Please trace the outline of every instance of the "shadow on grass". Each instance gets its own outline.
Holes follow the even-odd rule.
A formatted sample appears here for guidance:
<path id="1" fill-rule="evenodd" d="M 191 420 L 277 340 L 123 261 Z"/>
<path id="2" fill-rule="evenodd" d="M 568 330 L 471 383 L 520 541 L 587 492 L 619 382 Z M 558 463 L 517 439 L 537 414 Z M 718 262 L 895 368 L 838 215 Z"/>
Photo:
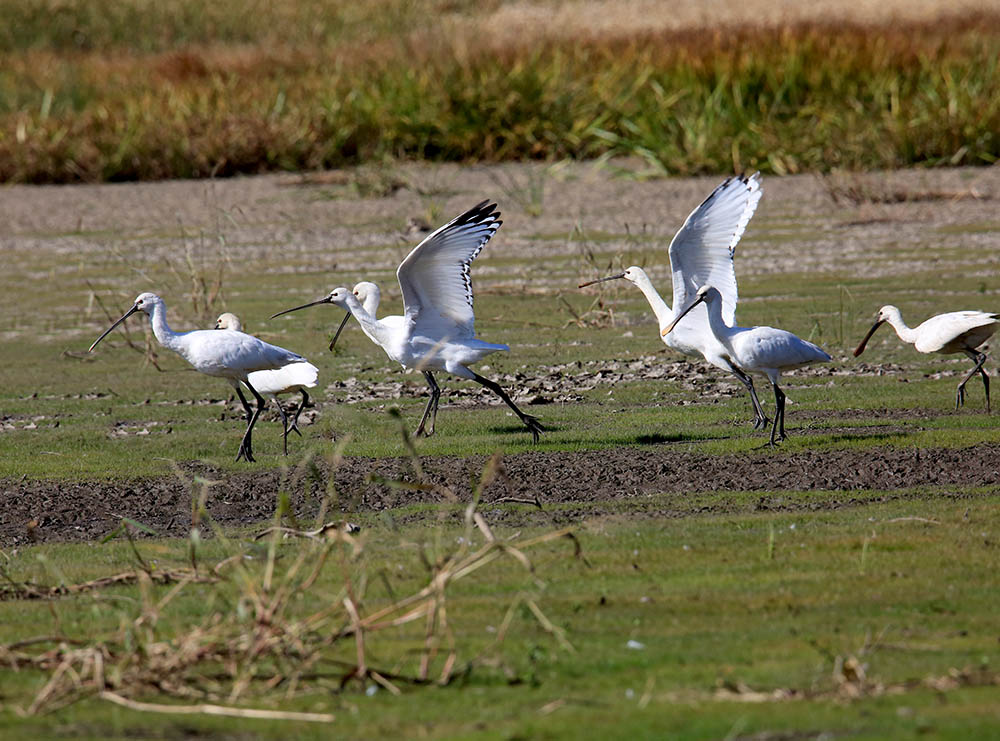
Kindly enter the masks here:
<path id="1" fill-rule="evenodd" d="M 640 445 L 650 445 L 666 443 L 694 443 L 725 439 L 727 438 L 702 435 L 697 435 L 685 433 L 673 433 L 669 434 L 659 433 L 639 435 L 633 438 L 635 444 Z"/>

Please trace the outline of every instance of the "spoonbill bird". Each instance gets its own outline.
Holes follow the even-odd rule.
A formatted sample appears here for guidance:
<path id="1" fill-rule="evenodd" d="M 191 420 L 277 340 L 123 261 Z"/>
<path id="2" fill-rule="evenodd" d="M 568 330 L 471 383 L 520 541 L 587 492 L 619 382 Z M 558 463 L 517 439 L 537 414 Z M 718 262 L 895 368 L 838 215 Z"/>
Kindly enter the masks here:
<path id="1" fill-rule="evenodd" d="M 283 438 L 284 454 L 287 455 L 287 436 L 291 430 L 302 436 L 296 424 L 301 411 L 310 401 L 306 389 L 317 386 L 318 369 L 309 362 L 294 362 L 276 370 L 266 370 L 254 371 L 248 375 L 249 382 L 258 393 L 273 400 L 278 409 L 283 425 Z M 278 396 L 282 394 L 299 392 L 303 398 L 295 411 L 290 424 Z M 217 318 L 215 330 L 243 331 L 241 322 L 237 316 L 226 311 Z M 241 400 L 247 413 L 248 421 L 251 415 L 251 409 L 241 394 Z"/>
<path id="2" fill-rule="evenodd" d="M 178 353 L 201 373 L 226 379 L 236 390 L 248 415 L 248 425 L 235 460 L 245 457 L 250 463 L 254 461 L 251 438 L 253 427 L 267 403 L 249 380 L 251 372 L 265 370 L 277 370 L 294 363 L 306 363 L 305 359 L 300 355 L 241 332 L 220 332 L 213 330 L 199 330 L 183 333 L 174 332 L 167 323 L 165 302 L 156 294 L 144 292 L 136 298 L 131 308 L 108 328 L 90 347 L 88 352 L 92 351 L 102 339 L 134 313 L 142 311 L 148 315 L 154 334 L 161 345 Z M 248 388 L 257 400 L 257 408 L 253 414 L 240 388 L 240 381 Z"/>
<path id="3" fill-rule="evenodd" d="M 355 285 L 353 289 L 353 293 L 364 309 L 369 314 L 374 317 L 376 315 L 381 296 L 380 290 L 377 285 L 371 282 L 363 281 Z M 344 317 L 329 345 L 330 351 L 333 351 L 339 337 L 352 315 L 349 311 Z M 383 321 L 397 318 L 395 317 L 385 317 Z"/>
<path id="4" fill-rule="evenodd" d="M 727 325 L 723 318 L 723 297 L 719 290 L 712 286 L 703 286 L 697 292 L 695 300 L 660 333 L 666 337 L 682 319 L 698 305 L 704 303 L 708 310 L 708 326 L 720 354 L 708 360 L 719 367 L 728 364 L 744 372 L 767 376 L 774 390 L 776 408 L 769 443 L 773 447 L 776 440 L 784 440 L 785 395 L 778 385 L 781 372 L 798 368 L 818 362 L 828 362 L 832 357 L 816 345 L 801 339 L 787 331 L 765 326 L 758 326 L 747 328 Z"/>
<path id="5" fill-rule="evenodd" d="M 763 194 L 758 173 L 727 178 L 688 217 L 671 242 L 668 250 L 672 274 L 673 309 L 664 302 L 644 270 L 637 266 L 631 266 L 622 273 L 581 284 L 580 288 L 598 283 L 622 278 L 636 285 L 643 293 L 656 316 L 663 341 L 667 346 L 688 356 L 699 357 L 736 376 L 748 390 L 754 410 L 754 429 L 765 428 L 769 422 L 757 397 L 752 378 L 727 360 L 725 354 L 709 328 L 707 308 L 699 306 L 688 321 L 674 332 L 662 332 L 694 298 L 697 291 L 702 285 L 714 285 L 720 293 L 722 316 L 726 324 L 733 325 L 738 296 L 734 262 L 735 250 Z"/>
<path id="6" fill-rule="evenodd" d="M 960 311 L 941 314 L 931 317 L 914 328 L 908 327 L 903 320 L 899 309 L 891 304 L 880 308 L 875 322 L 854 351 L 855 358 L 862 353 L 871 337 L 883 323 L 889 323 L 902 341 L 913 344 L 918 352 L 947 354 L 964 353 L 976 364 L 958 385 L 956 395 L 956 409 L 964 404 L 966 383 L 978 372 L 982 378 L 985 390 L 987 411 L 991 412 L 990 403 L 989 378 L 983 366 L 988 356 L 977 349 L 998 330 L 1000 314 L 977 311 Z"/>
<path id="7" fill-rule="evenodd" d="M 468 366 L 497 351 L 509 351 L 508 345 L 488 343 L 475 337 L 472 286 L 469 266 L 502 223 L 495 203 L 483 201 L 430 234 L 409 253 L 396 270 L 404 305 L 404 315 L 376 319 L 378 288 L 369 282 L 355 286 L 358 295 L 343 287 L 336 288 L 328 296 L 313 302 L 279 312 L 272 317 L 321 304 L 334 304 L 349 311 L 340 328 L 353 314 L 369 338 L 406 369 L 421 370 L 432 393 L 414 434 L 431 436 L 434 432 L 440 390 L 432 371 L 437 370 L 476 382 L 492 391 L 508 405 L 532 434 L 536 443 L 543 428 L 535 416 L 524 414 L 498 384 L 472 371 Z"/>

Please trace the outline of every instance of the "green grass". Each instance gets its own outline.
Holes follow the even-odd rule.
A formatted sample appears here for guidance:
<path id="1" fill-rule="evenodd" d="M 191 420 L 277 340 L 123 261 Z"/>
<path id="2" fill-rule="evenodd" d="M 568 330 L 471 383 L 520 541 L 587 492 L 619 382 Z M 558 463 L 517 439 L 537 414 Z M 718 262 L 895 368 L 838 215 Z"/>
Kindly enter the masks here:
<path id="1" fill-rule="evenodd" d="M 584 518 L 575 529 L 588 564 L 568 558 L 569 544 L 555 543 L 533 549 L 534 577 L 517 569 L 487 568 L 455 586 L 448 599 L 461 657 L 468 659 L 489 641 L 500 617 L 498 606 L 523 590 L 536 595 L 543 610 L 566 633 L 577 652 L 564 650 L 523 611 L 500 652 L 507 675 L 487 663 L 448 687 L 412 688 L 396 699 L 383 690 L 367 697 L 355 687 L 341 694 L 304 685 L 294 698 L 265 695 L 253 705 L 336 714 L 334 726 L 143 715 L 94 701 L 76 703 L 54 715 L 21 719 L 15 714 L 45 682 L 44 674 L 31 670 L 0 673 L 0 727 L 9 738 L 43 735 L 127 735 L 154 722 L 160 734 L 198 733 L 312 737 L 388 737 L 421 732 L 431 738 L 571 737 L 585 726 L 596 736 L 719 738 L 731 733 L 825 732 L 857 738 L 978 737 L 994 726 L 995 701 L 989 688 L 972 686 L 939 694 L 919 682 L 954 670 L 979 667 L 996 675 L 996 591 L 988 588 L 996 568 L 996 492 L 965 500 L 930 499 L 862 504 L 840 512 L 750 513 L 756 496 L 733 495 L 733 513 L 673 520 L 637 519 L 627 514 Z M 109 634 L 138 613 L 139 594 L 126 586 L 54 601 L 0 603 L 0 643 L 38 634 L 90 639 Z M 367 544 L 359 570 L 372 575 L 364 601 L 369 611 L 388 601 L 383 571 L 397 596 L 419 585 L 422 577 L 412 543 L 453 543 L 461 530 L 423 525 L 395 532 L 380 525 L 375 515 L 361 515 Z M 24 548 L 9 556 L 4 569 L 18 579 L 46 583 L 80 580 L 135 568 L 130 549 L 122 542 Z M 228 580 L 218 585 L 191 585 L 159 615 L 156 631 L 160 638 L 237 608 L 238 583 Z M 863 661 L 870 687 L 914 682 L 906 691 L 845 702 L 833 673 L 837 658 Z M 373 666 L 402 673 L 414 672 L 413 630 L 369 638 Z M 739 686 L 762 692 L 784 689 L 807 693 L 809 700 L 759 704 L 716 699 L 716 688 Z M 140 542 L 139 551 L 163 569 L 188 562 L 184 542 Z M 318 582 L 291 612 L 306 614 L 338 590 L 336 569 Z M 305 546 L 290 542 L 279 545 L 278 575 Z M 215 541 L 201 550 L 204 564 L 223 554 Z M 169 588 L 154 586 L 155 599 Z"/>
<path id="2" fill-rule="evenodd" d="M 324 348 L 340 313 L 322 306 L 271 322 L 263 318 L 278 310 L 319 296 L 333 286 L 325 270 L 270 271 L 289 264 L 280 253 L 262 259 L 251 287 L 236 277 L 237 268 L 213 250 L 214 235 L 192 253 L 190 266 L 176 256 L 168 269 L 158 254 L 146 255 L 144 245 L 178 239 L 127 232 L 112 238 L 122 252 L 59 265 L 28 252 L 11 255 L 19 269 L 0 279 L 13 310 L 0 319 L 0 331 L 12 333 L 17 349 L 0 368 L 0 406 L 12 429 L 0 436 L 0 478 L 115 479 L 173 475 L 170 460 L 206 460 L 226 471 L 245 470 L 233 460 L 243 424 L 228 384 L 193 373 L 182 359 L 152 342 L 161 373 L 113 334 L 90 357 L 83 352 L 109 323 L 95 303 L 81 313 L 81 288 L 90 280 L 115 319 L 136 293 L 151 286 L 167 299 L 170 322 L 178 330 L 210 326 L 222 310 L 234 311 L 263 339 L 304 352 L 321 369 L 321 385 L 313 397 L 325 403 L 318 424 L 304 428 L 305 440 L 292 439 L 293 450 L 326 450 L 331 440 L 350 435 L 349 456 L 399 455 L 398 425 L 383 410 L 398 405 L 408 426 L 415 427 L 426 398 L 422 377 L 403 373 L 351 323 L 334 355 Z M 962 356 L 921 356 L 884 328 L 857 362 L 848 356 L 873 319 L 879 296 L 894 297 L 908 316 L 923 318 L 937 310 L 932 291 L 941 277 L 918 266 L 897 276 L 835 280 L 826 274 L 787 274 L 741 278 L 740 323 L 780 326 L 822 345 L 834 356 L 839 375 L 789 375 L 788 450 L 878 447 L 961 447 L 996 439 L 991 418 L 983 415 L 982 386 L 973 378 L 963 412 L 953 413 L 954 388 L 968 363 Z M 677 359 L 662 346 L 644 298 L 629 284 L 611 285 L 603 294 L 603 307 L 615 309 L 615 326 L 577 326 L 566 304 L 582 315 L 595 297 L 572 289 L 583 267 L 577 254 L 503 258 L 499 252 L 482 263 L 504 274 L 531 276 L 535 270 L 569 288 L 540 294 L 495 286 L 495 278 L 477 278 L 477 328 L 482 336 L 516 349 L 487 359 L 488 372 L 539 376 L 549 365 L 572 363 L 559 372 L 569 377 L 604 366 L 614 357 L 628 363 L 652 355 L 666 364 Z M 684 440 L 686 450 L 717 454 L 753 451 L 761 442 L 745 425 L 751 409 L 743 392 L 716 399 L 663 378 L 600 384 L 576 402 L 526 407 L 549 428 L 539 445 L 541 450 L 581 450 Z M 470 411 L 448 406 L 448 390 L 470 389 L 469 383 L 442 377 L 445 393 L 436 437 L 416 441 L 424 455 L 490 454 L 499 446 L 510 453 L 535 449 L 522 425 L 500 404 Z M 838 409 L 889 409 L 900 413 L 881 421 L 899 429 L 886 439 L 880 432 L 842 434 Z M 347 391 L 325 385 L 353 376 L 359 385 L 402 381 L 405 395 L 352 404 L 341 403 Z M 282 466 L 280 427 L 267 421 L 255 433 L 261 468 Z M 201 288 L 193 301 L 191 274 L 211 284 L 223 266 L 221 297 L 207 309 Z M 858 361 L 901 364 L 898 371 L 881 376 L 856 376 L 849 371 Z M 659 261 L 659 245 L 643 243 L 622 261 Z M 974 284 L 948 301 L 951 305 L 985 306 Z M 142 348 L 149 323 L 140 317 L 128 320 L 132 341 Z M 53 291 L 34 291 L 16 277 L 25 274 L 44 276 Z M 365 276 L 392 286 L 392 272 L 378 270 Z M 832 411 L 831 417 L 804 421 L 800 412 Z M 386 298 L 383 314 L 398 311 L 398 299 Z M 373 248 L 372 260 L 382 260 L 393 248 Z M 930 413 L 916 419 L 905 412 L 916 405 Z M 765 385 L 759 387 L 768 409 L 773 401 Z M 597 253 L 596 263 L 613 262 L 614 255 Z M 864 429 L 865 420 L 852 417 L 848 425 Z M 149 434 L 114 437 L 120 430 Z M 708 385 L 723 378 L 711 372 Z"/>
<path id="3" fill-rule="evenodd" d="M 530 40 L 484 47 L 472 41 L 491 9 L 435 2 L 377 2 L 351 9 L 305 0 L 246 14 L 230 3 L 178 3 L 150 14 L 146 3 L 116 3 L 114 13 L 96 12 L 97 3 L 80 0 L 51 13 L 47 1 L 7 2 L 1 7 L 13 20 L 0 36 L 0 181 L 37 183 L 201 177 L 329 167 L 410 158 L 460 162 L 601 157 L 625 154 L 644 158 L 654 173 L 688 174 L 754 169 L 777 173 L 899 167 L 906 165 L 990 164 L 1000 155 L 1000 103 L 994 94 L 1000 48 L 1000 19 L 979 15 L 881 27 L 826 23 L 791 27 L 685 31 L 563 41 Z M 454 29 L 425 28 L 418 20 L 445 11 L 466 23 Z M 537 209 L 543 193 L 530 195 Z"/>
<path id="4" fill-rule="evenodd" d="M 553 504 L 544 515 L 512 504 L 483 510 L 502 536 L 538 534 L 547 518 L 572 523 L 590 567 L 571 559 L 569 543 L 550 544 L 533 551 L 534 573 L 497 566 L 456 585 L 452 605 L 461 656 L 470 657 L 490 638 L 508 598 L 528 591 L 578 650 L 570 654 L 521 610 L 501 655 L 518 684 L 495 665 L 482 665 L 449 687 L 409 687 L 400 698 L 325 685 L 288 697 L 278 690 L 242 704 L 336 714 L 332 734 L 347 737 L 564 738 L 592 728 L 594 737 L 762 738 L 827 733 L 855 738 L 984 737 L 995 733 L 995 688 L 971 685 L 943 693 L 920 682 L 966 668 L 996 676 L 997 490 L 970 485 L 880 491 L 695 491 L 602 502 Z M 14 497 L 22 478 L 71 482 L 175 477 L 170 461 L 204 461 L 223 475 L 296 466 L 308 454 L 329 455 L 336 437 L 347 456 L 404 456 L 398 423 L 385 410 L 398 404 L 408 427 L 415 425 L 425 400 L 422 379 L 404 375 L 352 325 L 334 355 L 324 349 L 340 313 L 323 306 L 269 323 L 264 317 L 365 276 L 394 289 L 392 267 L 407 247 L 388 237 L 423 198 L 375 220 L 361 186 L 352 191 L 348 172 L 346 218 L 363 250 L 341 244 L 285 255 L 254 235 L 272 227 L 251 205 L 233 204 L 240 220 L 157 228 L 142 210 L 122 217 L 121 228 L 13 235 L 9 270 L 0 275 L 0 332 L 8 350 L 0 367 L 0 422 L 16 429 L 0 431 L 0 478 Z M 982 413 L 982 385 L 971 381 L 966 410 L 953 412 L 954 386 L 968 365 L 964 359 L 919 355 L 883 328 L 859 361 L 848 355 L 890 296 L 914 320 L 957 306 L 989 308 L 997 289 L 988 272 L 969 280 L 958 239 L 933 246 L 938 264 L 902 262 L 882 277 L 859 270 L 753 273 L 764 261 L 817 252 L 826 241 L 810 221 L 761 208 L 738 252 L 741 324 L 773 324 L 817 341 L 835 356 L 834 375 L 787 375 L 789 437 L 782 452 L 966 447 L 997 440 L 994 419 Z M 666 239 L 636 239 L 610 226 L 541 239 L 527 216 L 505 206 L 512 243 L 491 245 L 475 265 L 477 329 L 484 338 L 511 345 L 511 354 L 490 356 L 486 373 L 523 373 L 528 383 L 558 365 L 569 376 L 619 361 L 649 370 L 677 359 L 664 349 L 642 296 L 629 284 L 606 284 L 603 294 L 575 290 L 576 282 L 623 265 L 644 264 L 663 275 Z M 655 377 L 600 385 L 572 403 L 529 406 L 550 429 L 537 445 L 503 406 L 442 407 L 436 437 L 415 442 L 424 456 L 612 449 L 622 446 L 713 455 L 729 466 L 736 452 L 764 465 L 772 454 L 746 424 L 751 410 L 742 392 L 713 399 L 719 376 L 713 370 L 698 389 Z M 208 327 L 223 309 L 237 312 L 256 335 L 305 353 L 321 368 L 320 415 L 284 460 L 276 422 L 257 427 L 255 467 L 232 462 L 243 425 L 235 406 L 203 403 L 228 399 L 229 386 L 186 370 L 183 360 L 155 345 L 160 373 L 114 334 L 90 358 L 82 353 L 110 322 L 88 295 L 92 287 L 115 319 L 139 291 L 153 288 L 166 298 L 174 328 Z M 18 716 L 48 679 L 42 671 L 0 671 L 0 735 L 7 737 L 163 735 L 329 736 L 332 729 L 276 722 L 146 715 L 90 699 L 41 718 Z M 456 506 L 421 503 L 384 512 L 351 512 L 366 538 L 367 607 L 386 603 L 385 572 L 396 595 L 420 584 L 426 572 L 412 543 L 447 549 L 457 543 Z M 134 620 L 143 605 L 139 589 L 125 586 L 48 602 L 0 601 L 0 644 L 39 635 L 100 639 Z M 131 548 L 117 542 L 2 548 L 0 564 L 13 578 L 46 584 L 87 579 L 135 567 Z M 159 639 L 240 607 L 238 583 L 188 586 L 161 617 Z M 868 679 L 903 690 L 846 701 L 833 674 L 838 658 L 865 661 Z M 412 673 L 420 630 L 372 639 L 375 665 Z M 353 376 L 359 384 L 405 380 L 413 393 L 345 405 L 344 390 L 325 386 Z M 188 564 L 187 540 L 146 540 L 137 548 L 161 568 Z M 756 703 L 716 699 L 717 689 L 745 686 L 754 691 L 797 690 L 809 699 Z M 308 610 L 337 592 L 344 575 L 332 571 L 291 610 Z M 572 317 L 590 310 L 614 312 L 614 323 L 577 324 Z M 859 362 L 896 364 L 883 376 L 857 376 Z M 283 541 L 279 572 L 305 547 Z M 140 317 L 128 321 L 132 340 L 142 347 L 146 324 Z M 111 436 L 119 422 L 150 430 L 148 435 Z M 224 555 L 221 541 L 203 545 L 202 564 Z M 245 249 L 260 246 L 251 274 L 241 261 Z M 279 197 L 310 199 L 315 189 L 287 190 Z M 386 295 L 383 313 L 398 312 L 399 297 Z M 259 576 L 260 551 L 246 546 L 255 559 L 246 567 Z M 441 378 L 446 392 L 469 384 Z M 876 240 L 871 260 L 889 250 Z M 206 305 L 220 274 L 220 293 Z"/>

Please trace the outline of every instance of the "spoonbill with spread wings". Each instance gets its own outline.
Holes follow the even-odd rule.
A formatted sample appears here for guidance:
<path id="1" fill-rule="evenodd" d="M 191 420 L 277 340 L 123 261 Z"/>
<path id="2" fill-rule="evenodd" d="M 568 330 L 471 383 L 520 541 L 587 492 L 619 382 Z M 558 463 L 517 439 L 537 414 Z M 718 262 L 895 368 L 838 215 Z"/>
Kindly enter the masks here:
<path id="1" fill-rule="evenodd" d="M 730 177 L 717 187 L 688 217 L 671 242 L 668 250 L 672 274 L 673 309 L 662 299 L 646 273 L 641 267 L 631 266 L 622 273 L 581 284 L 580 288 L 602 282 L 623 278 L 636 285 L 645 296 L 656 317 L 661 331 L 679 316 L 683 309 L 691 303 L 700 287 L 707 284 L 715 286 L 721 297 L 721 312 L 726 324 L 733 325 L 738 296 L 734 262 L 735 249 L 756 209 L 762 194 L 759 173 Z M 691 317 L 674 331 L 661 336 L 667 346 L 689 356 L 700 357 L 737 377 L 749 392 L 754 410 L 754 428 L 765 428 L 769 422 L 757 397 L 752 378 L 728 360 L 719 342 L 710 331 L 707 308 L 697 303 Z"/>
<path id="2" fill-rule="evenodd" d="M 357 319 L 366 335 L 406 369 L 420 369 L 432 390 L 415 435 L 433 435 L 440 391 L 432 371 L 437 370 L 479 383 L 499 396 L 530 431 L 536 443 L 543 428 L 535 416 L 523 413 L 499 384 L 472 371 L 468 366 L 497 351 L 509 351 L 508 345 L 488 343 L 475 337 L 470 265 L 502 223 L 495 203 L 483 201 L 430 234 L 407 255 L 396 271 L 404 304 L 404 315 L 376 319 L 373 310 L 366 309 L 356 295 L 346 288 L 338 287 L 322 299 L 277 313 L 271 317 L 321 304 L 334 304 L 346 310 Z"/>

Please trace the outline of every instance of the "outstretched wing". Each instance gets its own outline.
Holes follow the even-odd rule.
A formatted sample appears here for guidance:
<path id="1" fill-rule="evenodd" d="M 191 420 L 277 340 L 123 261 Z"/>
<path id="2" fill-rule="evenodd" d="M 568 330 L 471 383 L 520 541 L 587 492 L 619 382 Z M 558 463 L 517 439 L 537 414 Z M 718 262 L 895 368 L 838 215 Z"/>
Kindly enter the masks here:
<path id="1" fill-rule="evenodd" d="M 407 318 L 416 323 L 425 325 L 442 321 L 454 326 L 455 332 L 452 337 L 474 335 L 473 294 L 470 273 L 470 264 L 501 225 L 500 214 L 495 203 L 483 201 L 428 236 L 410 252 L 400 265 L 397 272 Z"/>
<path id="2" fill-rule="evenodd" d="M 733 261 L 735 249 L 762 196 L 759 172 L 748 177 L 744 175 L 729 178 L 715 189 L 711 195 L 691 213 L 671 242 L 669 249 L 673 287 L 673 311 L 675 315 L 684 309 L 695 297 L 696 290 L 704 285 L 713 285 L 722 294 L 722 316 L 727 325 L 734 326 L 736 304 L 738 299 L 737 284 Z"/>

